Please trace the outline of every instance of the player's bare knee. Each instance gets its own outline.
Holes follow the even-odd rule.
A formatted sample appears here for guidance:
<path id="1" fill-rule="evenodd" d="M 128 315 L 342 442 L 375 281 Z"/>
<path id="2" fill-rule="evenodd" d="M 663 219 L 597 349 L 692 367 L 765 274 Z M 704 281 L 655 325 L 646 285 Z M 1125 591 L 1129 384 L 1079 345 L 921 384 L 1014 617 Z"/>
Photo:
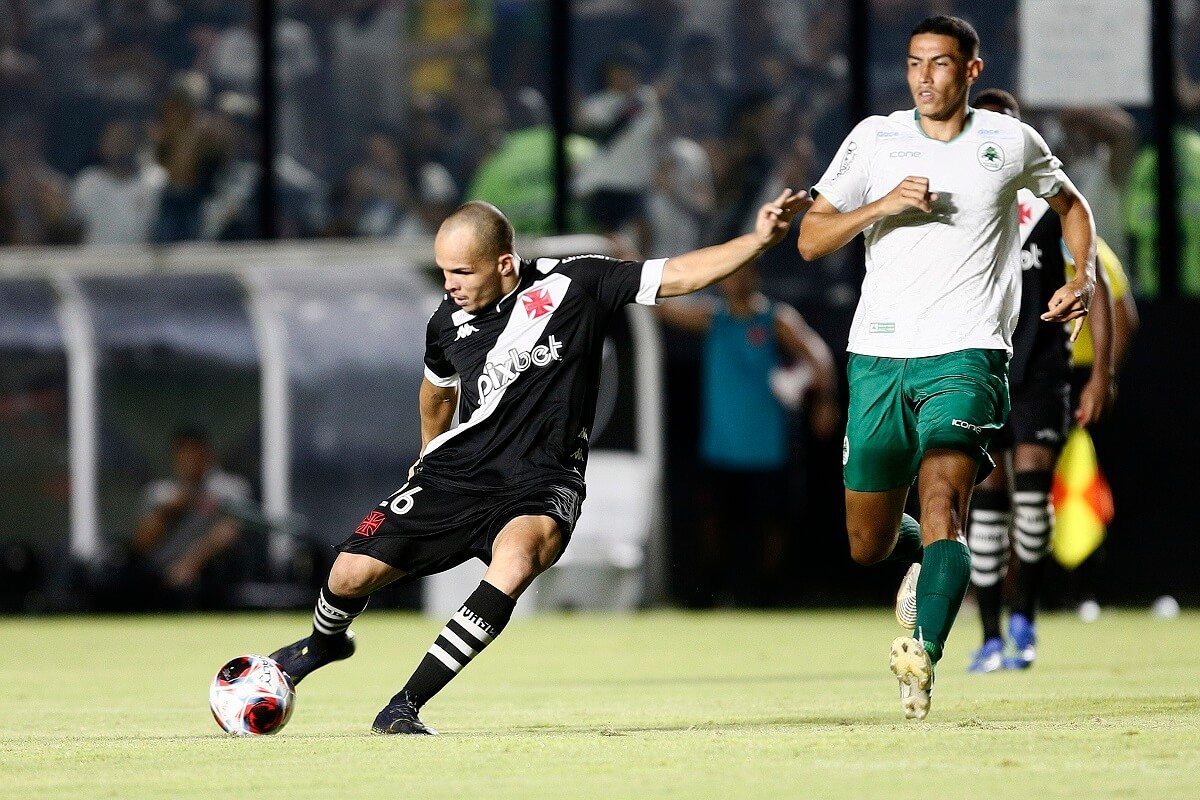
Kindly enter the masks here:
<path id="1" fill-rule="evenodd" d="M 340 557 L 335 561 L 328 578 L 328 587 L 334 594 L 344 597 L 359 597 L 369 594 L 375 589 L 380 577 L 369 561 L 365 563 L 357 559 Z"/>
<path id="2" fill-rule="evenodd" d="M 865 527 L 854 526 L 848 528 L 848 534 L 851 558 L 857 563 L 865 566 L 877 563 L 885 559 L 889 555 L 896 536 L 896 532 L 890 532 L 869 526 Z"/>

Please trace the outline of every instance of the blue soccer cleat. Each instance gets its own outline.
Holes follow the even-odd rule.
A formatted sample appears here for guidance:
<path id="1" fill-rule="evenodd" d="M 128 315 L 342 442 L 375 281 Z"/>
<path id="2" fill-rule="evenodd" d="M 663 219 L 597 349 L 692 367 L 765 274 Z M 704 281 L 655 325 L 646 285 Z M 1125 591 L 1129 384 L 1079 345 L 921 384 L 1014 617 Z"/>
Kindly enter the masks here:
<path id="1" fill-rule="evenodd" d="M 1004 668 L 1009 669 L 1027 669 L 1031 667 L 1036 657 L 1036 626 L 1031 619 L 1020 613 L 1011 613 L 1009 619 L 1009 635 L 1014 647 L 1015 655 L 1004 659 Z"/>
<path id="2" fill-rule="evenodd" d="M 987 639 L 974 655 L 968 667 L 968 672 L 980 674 L 998 671 L 1004 666 L 1004 641 L 999 637 Z"/>

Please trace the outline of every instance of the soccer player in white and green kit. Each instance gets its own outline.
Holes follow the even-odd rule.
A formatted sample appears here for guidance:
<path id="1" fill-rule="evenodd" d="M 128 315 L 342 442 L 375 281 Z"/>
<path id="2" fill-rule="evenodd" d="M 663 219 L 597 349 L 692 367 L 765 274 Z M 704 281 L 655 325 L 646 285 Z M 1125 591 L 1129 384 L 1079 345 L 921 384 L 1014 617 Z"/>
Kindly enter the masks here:
<path id="1" fill-rule="evenodd" d="M 1082 270 L 1052 296 L 1043 320 L 1065 322 L 1086 316 L 1095 288 L 1095 227 L 1090 210 L 1035 130 L 1010 116 L 968 107 L 969 90 L 983 69 L 977 34 L 969 22 L 939 15 L 925 20 L 913 31 L 908 45 L 907 78 L 916 108 L 868 118 L 854 127 L 814 191 L 816 201 L 802 221 L 798 245 L 804 259 L 821 258 L 865 233 L 866 275 L 849 339 L 849 416 L 843 454 L 847 527 L 852 558 L 864 565 L 886 560 L 914 561 L 898 596 L 897 618 L 914 632 L 892 642 L 891 667 L 899 681 L 901 704 L 906 717 L 921 719 L 928 713 L 934 670 L 968 585 L 971 563 L 964 532 L 973 485 L 993 468 L 986 447 L 1009 413 L 1007 368 L 1018 311 L 1021 274 L 1016 192 L 1023 187 L 1046 200 L 1061 217 L 1064 240 Z M 913 480 L 918 480 L 921 523 L 902 513 Z"/>

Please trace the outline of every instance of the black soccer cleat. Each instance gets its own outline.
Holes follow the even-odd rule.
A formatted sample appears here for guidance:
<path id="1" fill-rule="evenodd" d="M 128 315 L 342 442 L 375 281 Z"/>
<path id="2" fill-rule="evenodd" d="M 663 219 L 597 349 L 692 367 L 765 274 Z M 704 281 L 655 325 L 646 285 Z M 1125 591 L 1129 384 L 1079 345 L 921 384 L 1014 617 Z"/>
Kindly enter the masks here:
<path id="1" fill-rule="evenodd" d="M 333 662 L 346 659 L 353 655 L 356 649 L 355 635 L 348 630 L 330 642 L 326 636 L 315 640 L 311 635 L 276 651 L 270 656 L 296 684 L 312 672 Z"/>
<path id="2" fill-rule="evenodd" d="M 389 703 L 379 712 L 372 726 L 372 733 L 383 735 L 401 734 L 414 735 L 438 735 L 437 731 L 423 723 L 418 716 L 418 709 L 409 697 L 407 693 L 402 691 L 391 699 Z"/>

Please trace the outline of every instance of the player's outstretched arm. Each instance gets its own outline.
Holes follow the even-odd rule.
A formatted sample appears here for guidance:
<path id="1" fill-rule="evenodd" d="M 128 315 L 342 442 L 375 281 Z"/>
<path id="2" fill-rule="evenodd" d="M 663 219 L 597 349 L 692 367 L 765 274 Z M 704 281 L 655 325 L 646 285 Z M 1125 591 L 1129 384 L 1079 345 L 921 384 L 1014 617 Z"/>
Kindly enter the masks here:
<path id="1" fill-rule="evenodd" d="M 812 261 L 830 254 L 844 246 L 869 226 L 885 218 L 913 209 L 929 214 L 938 194 L 929 192 L 929 178 L 917 176 L 908 176 L 884 197 L 853 210 L 841 212 L 826 198 L 818 196 L 802 220 L 797 245 L 801 256 L 806 260 Z"/>
<path id="2" fill-rule="evenodd" d="M 664 265 L 658 297 L 663 298 L 690 294 L 722 280 L 750 262 L 783 239 L 793 218 L 811 203 L 806 192 L 795 193 L 786 188 L 775 200 L 761 207 L 758 213 L 754 231 L 722 244 L 705 248 L 670 258 Z"/>

